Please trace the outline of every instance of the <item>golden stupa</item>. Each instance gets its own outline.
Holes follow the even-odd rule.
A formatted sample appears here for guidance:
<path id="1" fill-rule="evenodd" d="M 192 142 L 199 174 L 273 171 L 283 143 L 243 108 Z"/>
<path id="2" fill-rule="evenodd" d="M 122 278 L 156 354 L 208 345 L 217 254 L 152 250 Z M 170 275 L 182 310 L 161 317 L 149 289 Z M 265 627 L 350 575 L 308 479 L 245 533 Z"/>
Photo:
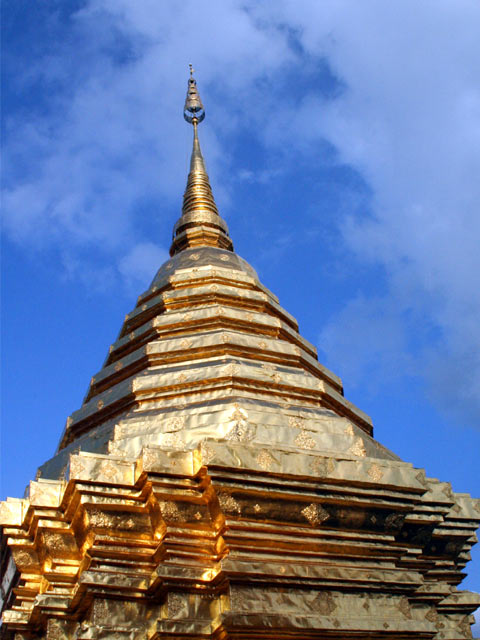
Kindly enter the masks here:
<path id="1" fill-rule="evenodd" d="M 340 378 L 318 363 L 316 349 L 299 334 L 297 322 L 259 280 L 253 268 L 234 252 L 228 229 L 215 204 L 196 132 L 205 112 L 191 74 L 184 113 L 194 130 L 193 151 L 181 216 L 174 228 L 170 257 L 126 319 L 101 371 L 92 378 L 83 406 L 69 417 L 56 455 L 41 467 L 25 498 L 1 502 L 2 554 L 3 637 L 18 640 L 46 639 L 171 640 L 315 639 L 454 640 L 471 638 L 472 613 L 480 603 L 480 596 L 458 589 L 480 519 L 480 503 L 406 463 L 374 440 L 371 419 L 344 397 Z"/>

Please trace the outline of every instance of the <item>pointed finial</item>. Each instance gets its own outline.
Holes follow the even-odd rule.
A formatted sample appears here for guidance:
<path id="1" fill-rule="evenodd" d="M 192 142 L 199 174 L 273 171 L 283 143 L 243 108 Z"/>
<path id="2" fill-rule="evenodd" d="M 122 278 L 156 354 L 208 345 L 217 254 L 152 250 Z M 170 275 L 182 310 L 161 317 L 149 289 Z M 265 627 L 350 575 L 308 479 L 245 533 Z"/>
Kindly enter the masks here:
<path id="1" fill-rule="evenodd" d="M 196 81 L 193 76 L 194 70 L 192 64 L 189 64 L 190 72 L 190 76 L 188 80 L 188 86 L 186 99 L 184 107 L 184 117 L 187 122 L 195 125 L 202 121 L 205 117 L 205 111 L 198 92 L 196 84 Z"/>
<path id="2" fill-rule="evenodd" d="M 195 247 L 215 247 L 233 251 L 233 245 L 225 222 L 220 216 L 213 195 L 201 150 L 198 136 L 197 125 L 205 118 L 205 111 L 199 95 L 193 75 L 194 71 L 193 67 L 190 63 L 190 76 L 188 80 L 188 89 L 184 109 L 184 119 L 193 125 L 193 146 L 187 184 L 183 199 L 182 214 L 174 227 L 172 244 L 170 250 L 171 257 L 181 251 Z"/>

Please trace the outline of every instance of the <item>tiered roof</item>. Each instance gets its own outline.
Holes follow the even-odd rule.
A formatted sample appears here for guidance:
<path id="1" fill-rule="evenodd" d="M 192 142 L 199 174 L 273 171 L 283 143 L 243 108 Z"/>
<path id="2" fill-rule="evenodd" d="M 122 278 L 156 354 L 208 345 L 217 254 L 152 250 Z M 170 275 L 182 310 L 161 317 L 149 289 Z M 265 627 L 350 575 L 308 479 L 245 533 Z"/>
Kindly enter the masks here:
<path id="1" fill-rule="evenodd" d="M 252 267 L 234 252 L 227 226 L 216 208 L 196 131 L 205 113 L 192 76 L 184 112 L 194 131 L 193 153 L 181 217 L 175 225 L 170 257 L 128 315 L 102 369 L 92 379 L 83 406 L 69 418 L 56 455 L 42 466 L 25 499 L 10 499 L 0 505 L 5 545 L 6 586 L 19 582 L 4 612 L 4 632 L 20 639 L 121 638 L 137 639 L 376 638 L 451 640 L 470 637 L 471 614 L 480 602 L 474 594 L 458 590 L 480 518 L 480 503 L 402 461 L 374 439 L 371 419 L 344 397 L 341 380 L 318 362 L 316 348 L 300 336 L 297 322 L 261 282 Z"/>

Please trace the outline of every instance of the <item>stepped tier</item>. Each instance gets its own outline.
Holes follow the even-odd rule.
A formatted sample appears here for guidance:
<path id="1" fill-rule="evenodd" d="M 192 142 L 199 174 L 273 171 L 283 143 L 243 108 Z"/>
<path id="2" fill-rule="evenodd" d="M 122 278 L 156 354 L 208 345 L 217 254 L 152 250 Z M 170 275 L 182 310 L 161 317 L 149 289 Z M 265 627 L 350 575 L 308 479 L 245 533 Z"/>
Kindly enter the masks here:
<path id="1" fill-rule="evenodd" d="M 162 267 L 125 321 L 101 371 L 92 378 L 83 407 L 69 418 L 57 454 L 41 467 L 24 500 L 9 500 L 1 505 L 2 523 L 19 577 L 14 605 L 4 613 L 5 626 L 21 638 L 286 638 L 467 638 L 478 597 L 458 589 L 480 519 L 480 504 L 401 460 L 373 439 L 371 420 L 343 397 L 341 380 L 317 362 L 316 349 L 301 337 L 295 320 L 259 281 L 255 271 L 232 251 L 208 246 L 180 251 Z"/>
<path id="2" fill-rule="evenodd" d="M 458 590 L 480 520 L 480 501 L 452 492 L 451 487 L 404 462 L 374 439 L 371 419 L 344 397 L 341 380 L 318 362 L 316 348 L 300 336 L 296 321 L 260 282 L 253 269 L 234 252 L 227 228 L 214 202 L 197 135 L 197 125 L 206 115 L 192 76 L 183 115 L 195 126 L 192 160 L 180 219 L 175 226 L 170 259 L 161 268 L 126 320 L 101 370 L 92 379 L 82 407 L 69 417 L 56 455 L 40 467 L 24 498 L 0 502 L 3 637 L 16 640 L 311 640 L 368 638 L 372 640 L 457 640 L 471 637 L 470 627 L 480 596 Z"/>

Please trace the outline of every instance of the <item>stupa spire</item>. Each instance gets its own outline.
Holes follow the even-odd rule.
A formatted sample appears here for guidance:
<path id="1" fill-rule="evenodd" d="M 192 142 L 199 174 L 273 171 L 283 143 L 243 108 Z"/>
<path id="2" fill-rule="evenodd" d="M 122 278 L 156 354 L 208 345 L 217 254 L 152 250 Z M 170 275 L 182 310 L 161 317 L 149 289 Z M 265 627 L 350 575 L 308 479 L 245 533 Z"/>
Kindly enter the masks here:
<path id="1" fill-rule="evenodd" d="M 213 195 L 200 146 L 198 135 L 198 125 L 205 119 L 205 110 L 198 91 L 192 65 L 190 65 L 190 75 L 184 109 L 184 119 L 193 126 L 193 146 L 187 184 L 183 199 L 182 214 L 174 227 L 172 244 L 170 250 L 172 256 L 182 250 L 199 246 L 214 246 L 233 251 L 233 245 L 228 232 L 228 228 L 225 222 L 220 216 Z"/>

